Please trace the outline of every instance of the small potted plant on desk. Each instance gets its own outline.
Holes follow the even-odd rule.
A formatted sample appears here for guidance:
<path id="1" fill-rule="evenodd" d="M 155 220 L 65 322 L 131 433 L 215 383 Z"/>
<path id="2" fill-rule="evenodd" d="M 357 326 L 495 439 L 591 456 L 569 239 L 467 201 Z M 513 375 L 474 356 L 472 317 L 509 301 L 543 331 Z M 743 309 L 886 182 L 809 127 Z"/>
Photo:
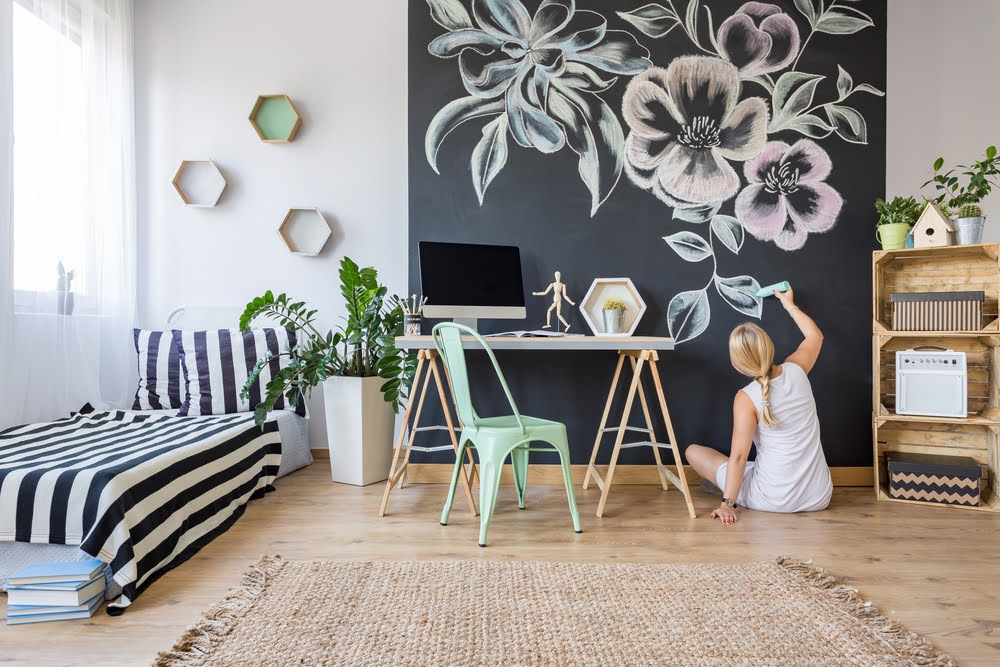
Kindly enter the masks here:
<path id="1" fill-rule="evenodd" d="M 996 146 L 989 146 L 985 152 L 985 160 L 975 162 L 969 165 L 961 165 L 943 173 L 944 159 L 940 157 L 934 162 L 934 176 L 921 187 L 932 185 L 939 195 L 932 201 L 944 210 L 956 213 L 952 220 L 954 224 L 957 245 L 977 244 L 981 242 L 985 219 L 981 203 L 990 193 L 993 186 L 1000 186 L 1000 159 Z M 965 176 L 967 180 L 966 184 L 960 186 L 960 176 Z M 956 168 L 962 171 L 959 175 L 955 175 Z"/>
<path id="2" fill-rule="evenodd" d="M 264 400 L 254 409 L 257 423 L 262 424 L 280 396 L 285 395 L 293 405 L 316 386 L 323 383 L 325 415 L 333 481 L 362 486 L 384 480 L 391 464 L 394 417 L 412 382 L 416 359 L 395 347 L 395 336 L 401 328 L 403 319 L 401 308 L 386 301 L 387 288 L 378 283 L 376 270 L 372 267 L 360 268 L 346 256 L 342 261 L 339 275 L 347 312 L 345 323 L 334 331 L 320 333 L 315 324 L 316 310 L 310 310 L 304 302 L 292 300 L 284 294 L 276 296 L 270 291 L 250 302 L 240 320 L 240 329 L 247 330 L 255 319 L 264 317 L 296 330 L 298 343 L 278 356 L 288 356 L 288 364 L 272 375 L 266 386 Z M 244 388 L 244 396 L 274 355 L 268 353 L 258 361 Z"/>
<path id="3" fill-rule="evenodd" d="M 604 325 L 604 333 L 610 335 L 620 335 L 622 332 L 622 323 L 624 314 L 627 308 L 624 300 L 617 297 L 607 297 L 602 305 Z"/>
<path id="4" fill-rule="evenodd" d="M 922 206 L 914 197 L 903 197 L 897 196 L 888 202 L 880 198 L 875 201 L 875 208 L 879 215 L 876 225 L 876 236 L 884 250 L 900 249 L 904 247 L 909 230 L 919 216 Z"/>

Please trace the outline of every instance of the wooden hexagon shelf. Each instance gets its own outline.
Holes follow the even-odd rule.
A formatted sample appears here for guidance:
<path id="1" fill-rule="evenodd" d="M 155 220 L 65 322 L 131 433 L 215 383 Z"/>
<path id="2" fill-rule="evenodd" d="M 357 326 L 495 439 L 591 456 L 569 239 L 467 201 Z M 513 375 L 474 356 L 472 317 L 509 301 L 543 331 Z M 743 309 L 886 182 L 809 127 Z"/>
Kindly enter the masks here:
<path id="1" fill-rule="evenodd" d="M 293 208 L 288 211 L 278 230 L 279 234 L 291 253 L 307 256 L 318 256 L 331 236 L 331 229 L 325 217 L 318 208 Z"/>
<path id="2" fill-rule="evenodd" d="M 258 97 L 249 117 L 250 123 L 261 140 L 266 143 L 289 143 L 294 139 L 301 124 L 301 118 L 289 97 L 283 94 L 263 95 Z"/>
<path id="3" fill-rule="evenodd" d="M 588 325 L 596 336 L 630 336 L 634 333 L 637 326 L 646 309 L 646 304 L 629 278 L 599 278 L 594 281 L 580 304 L 580 309 Z M 603 306 L 604 300 L 610 297 L 620 298 L 626 303 L 627 307 L 622 320 L 623 333 L 617 334 L 609 334 L 604 331 Z"/>
<path id="4" fill-rule="evenodd" d="M 185 204 L 194 207 L 213 207 L 217 204 L 227 185 L 225 178 L 214 162 L 210 160 L 185 160 L 180 165 L 172 181 L 173 186 Z"/>

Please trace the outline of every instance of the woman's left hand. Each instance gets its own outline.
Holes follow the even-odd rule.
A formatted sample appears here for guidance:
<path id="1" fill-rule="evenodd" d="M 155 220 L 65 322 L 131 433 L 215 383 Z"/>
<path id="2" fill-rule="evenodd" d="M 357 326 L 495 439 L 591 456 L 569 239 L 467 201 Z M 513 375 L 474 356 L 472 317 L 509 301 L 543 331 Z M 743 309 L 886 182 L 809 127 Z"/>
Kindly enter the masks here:
<path id="1" fill-rule="evenodd" d="M 730 507 L 723 503 L 719 508 L 713 511 L 710 518 L 717 518 L 721 520 L 723 524 L 734 524 L 738 519 L 735 509 Z"/>

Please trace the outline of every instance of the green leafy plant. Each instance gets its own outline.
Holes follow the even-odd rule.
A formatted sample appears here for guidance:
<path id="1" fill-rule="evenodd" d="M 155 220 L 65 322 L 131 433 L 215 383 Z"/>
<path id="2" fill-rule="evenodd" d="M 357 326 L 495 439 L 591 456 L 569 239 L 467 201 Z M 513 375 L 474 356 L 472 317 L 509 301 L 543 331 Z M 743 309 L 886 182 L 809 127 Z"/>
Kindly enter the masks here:
<path id="1" fill-rule="evenodd" d="M 317 311 L 309 309 L 305 302 L 293 300 L 283 293 L 276 296 L 270 290 L 249 302 L 240 319 L 240 328 L 247 331 L 256 318 L 266 317 L 296 331 L 298 338 L 296 345 L 276 355 L 269 352 L 259 359 L 249 376 L 241 394 L 246 400 L 251 385 L 256 381 L 262 369 L 275 357 L 288 357 L 288 364 L 273 375 L 265 388 L 265 396 L 255 408 L 255 422 L 261 426 L 279 397 L 284 395 L 293 407 L 318 384 L 332 376 L 380 377 L 385 380 L 381 387 L 384 398 L 397 412 L 411 385 L 416 365 L 416 358 L 395 347 L 395 337 L 401 329 L 404 314 L 398 305 L 390 306 L 386 299 L 387 288 L 379 284 L 376 268 L 370 267 L 360 268 L 349 257 L 342 260 L 339 272 L 341 293 L 345 300 L 347 315 L 343 325 L 324 334 L 316 328 L 315 319 Z"/>
<path id="2" fill-rule="evenodd" d="M 982 206 L 977 203 L 964 204 L 958 209 L 958 218 L 971 218 L 982 217 L 984 213 Z"/>
<path id="3" fill-rule="evenodd" d="M 880 198 L 875 201 L 875 208 L 880 216 L 875 226 L 904 223 L 912 226 L 917 220 L 923 209 L 924 205 L 913 197 L 903 197 L 897 196 L 888 202 Z"/>
<path id="4" fill-rule="evenodd" d="M 626 303 L 623 299 L 616 297 L 609 297 L 604 300 L 603 307 L 604 310 L 616 310 L 623 311 L 627 309 Z"/>
<path id="5" fill-rule="evenodd" d="M 969 165 L 960 165 L 943 173 L 944 157 L 938 157 L 933 166 L 934 176 L 922 185 L 922 189 L 932 184 L 937 196 L 930 200 L 952 212 L 967 204 L 978 204 L 989 194 L 993 186 L 1000 186 L 1000 160 L 996 146 L 988 146 L 985 152 L 985 160 L 977 161 Z M 963 185 L 961 176 L 967 177 Z M 956 170 L 962 170 L 956 176 Z"/>

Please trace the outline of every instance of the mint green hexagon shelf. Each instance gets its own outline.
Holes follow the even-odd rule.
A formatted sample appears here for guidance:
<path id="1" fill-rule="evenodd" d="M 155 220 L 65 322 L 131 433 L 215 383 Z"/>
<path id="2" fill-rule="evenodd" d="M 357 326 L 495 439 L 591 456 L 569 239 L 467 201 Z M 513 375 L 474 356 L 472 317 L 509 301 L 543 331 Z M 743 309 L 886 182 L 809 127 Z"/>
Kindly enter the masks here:
<path id="1" fill-rule="evenodd" d="M 301 124 L 301 118 L 289 97 L 283 94 L 263 95 L 258 97 L 249 118 L 251 124 L 261 140 L 266 143 L 287 143 L 293 140 Z"/>

